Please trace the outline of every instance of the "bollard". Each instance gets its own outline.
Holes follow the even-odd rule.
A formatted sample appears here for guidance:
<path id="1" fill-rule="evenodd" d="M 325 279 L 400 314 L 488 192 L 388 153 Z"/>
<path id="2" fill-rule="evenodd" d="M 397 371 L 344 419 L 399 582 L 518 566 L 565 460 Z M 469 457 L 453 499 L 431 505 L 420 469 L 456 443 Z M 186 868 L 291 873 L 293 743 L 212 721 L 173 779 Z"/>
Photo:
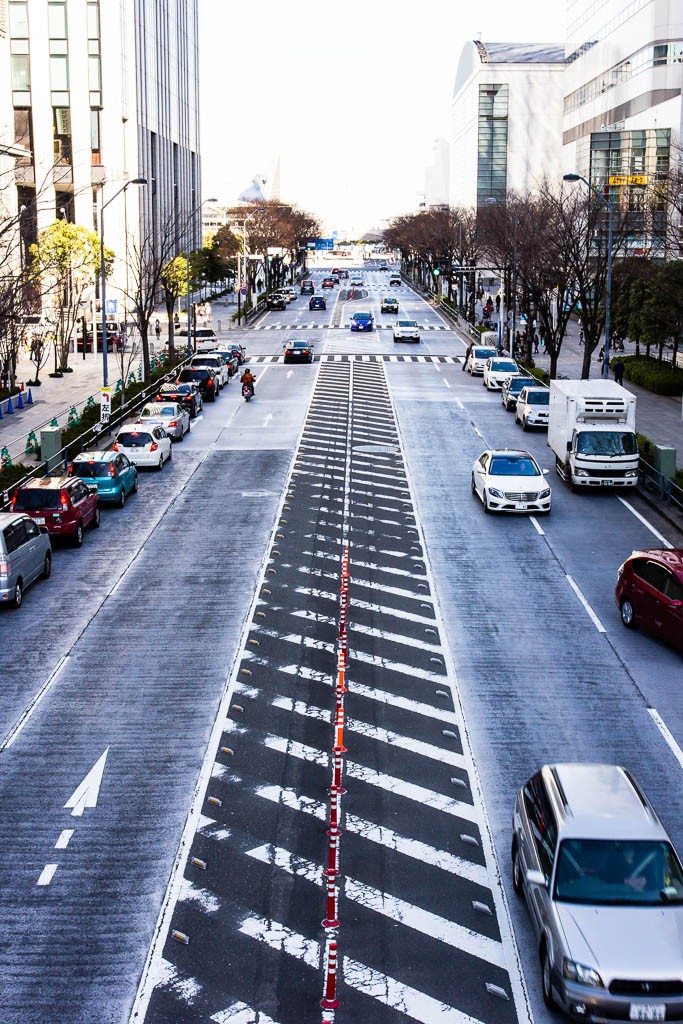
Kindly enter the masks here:
<path id="1" fill-rule="evenodd" d="M 339 792 L 335 792 L 332 796 L 330 803 L 330 826 L 326 833 L 329 837 L 340 836 L 342 832 L 339 827 L 341 795 Z"/>
<path id="2" fill-rule="evenodd" d="M 329 878 L 327 884 L 327 916 L 321 923 L 324 928 L 335 928 L 339 927 L 339 922 L 337 918 L 337 890 L 334 878 Z"/>
<path id="3" fill-rule="evenodd" d="M 334 755 L 332 779 L 332 784 L 330 788 L 330 793 L 334 795 L 338 793 L 342 794 L 346 792 L 342 785 L 342 772 L 343 762 L 341 752 L 335 752 Z"/>
<path id="4" fill-rule="evenodd" d="M 11 396 L 7 401 L 6 413 L 9 414 L 13 414 L 14 410 L 12 404 Z"/>
<path id="5" fill-rule="evenodd" d="M 17 409 L 20 410 L 24 408 L 24 405 L 22 393 L 20 391 L 18 398 L 17 405 Z M 22 392 L 23 390 L 23 383 L 22 385 Z"/>
<path id="6" fill-rule="evenodd" d="M 33 400 L 31 388 L 29 386 L 27 396 L 27 403 L 28 405 L 33 404 Z"/>
<path id="7" fill-rule="evenodd" d="M 327 867 L 323 872 L 323 876 L 331 878 L 335 877 L 339 874 L 338 867 L 339 836 L 335 835 L 330 837 L 328 848 L 328 863 Z"/>
<path id="8" fill-rule="evenodd" d="M 327 947 L 327 957 L 326 978 L 324 996 L 320 1003 L 322 1009 L 336 1009 L 339 1005 L 339 1001 L 336 997 L 337 950 L 337 944 L 336 940 L 328 940 Z"/>

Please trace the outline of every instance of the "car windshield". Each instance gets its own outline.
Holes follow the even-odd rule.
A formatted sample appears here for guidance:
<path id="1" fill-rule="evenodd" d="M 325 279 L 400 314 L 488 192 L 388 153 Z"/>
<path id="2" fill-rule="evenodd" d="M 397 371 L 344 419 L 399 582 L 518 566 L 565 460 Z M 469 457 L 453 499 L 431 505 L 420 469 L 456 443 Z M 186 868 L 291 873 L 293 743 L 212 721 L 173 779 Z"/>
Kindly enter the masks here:
<path id="1" fill-rule="evenodd" d="M 194 368 L 192 369 L 186 369 L 181 372 L 180 377 L 181 381 L 206 380 L 209 375 L 209 371 L 204 369 Z"/>
<path id="2" fill-rule="evenodd" d="M 398 323 L 400 327 L 413 327 L 417 326 L 416 321 L 412 320 L 399 320 Z"/>
<path id="3" fill-rule="evenodd" d="M 683 874 L 680 863 L 669 842 L 656 840 L 604 840 L 566 839 L 560 844 L 554 888 L 554 899 L 563 902 L 602 905 L 654 905 L 683 903 Z"/>
<path id="4" fill-rule="evenodd" d="M 480 359 L 486 359 L 496 355 L 495 349 L 487 348 L 475 348 L 474 353 L 475 358 Z"/>
<path id="5" fill-rule="evenodd" d="M 354 319 L 360 321 L 365 321 L 371 318 L 371 313 L 354 313 Z"/>
<path id="6" fill-rule="evenodd" d="M 491 369 L 497 372 L 504 371 L 514 371 L 518 368 L 514 362 L 505 360 L 492 360 Z"/>
<path id="7" fill-rule="evenodd" d="M 547 406 L 549 405 L 549 391 L 532 391 L 528 392 L 527 399 L 528 404 L 532 405 Z"/>
<path id="8" fill-rule="evenodd" d="M 60 491 L 51 489 L 38 489 L 29 488 L 25 489 L 20 489 L 16 494 L 16 500 L 14 506 L 14 510 L 36 510 L 58 508 L 60 505 Z"/>
<path id="9" fill-rule="evenodd" d="M 95 462 L 73 462 L 73 474 L 83 479 L 92 479 L 105 477 L 109 475 L 110 467 L 110 462 L 99 461 Z"/>
<path id="10" fill-rule="evenodd" d="M 527 456 L 496 456 L 492 458 L 489 470 L 489 475 L 502 476 L 536 476 L 540 475 L 540 471 L 538 467 L 531 457 Z"/>
<path id="11" fill-rule="evenodd" d="M 509 389 L 511 391 L 519 392 L 528 385 L 528 378 L 521 378 L 517 379 L 513 378 L 510 382 Z"/>
<path id="12" fill-rule="evenodd" d="M 288 345 L 289 349 L 308 349 L 309 343 L 302 341 L 296 341 Z"/>
<path id="13" fill-rule="evenodd" d="M 635 434 L 630 432 L 612 431 L 580 431 L 577 436 L 576 450 L 578 454 L 598 456 L 610 456 L 633 455 L 637 454 L 637 443 Z"/>
<path id="14" fill-rule="evenodd" d="M 122 446 L 131 448 L 144 447 L 148 444 L 152 443 L 152 438 L 150 434 L 141 432 L 128 432 L 119 434 L 117 438 L 117 443 Z"/>

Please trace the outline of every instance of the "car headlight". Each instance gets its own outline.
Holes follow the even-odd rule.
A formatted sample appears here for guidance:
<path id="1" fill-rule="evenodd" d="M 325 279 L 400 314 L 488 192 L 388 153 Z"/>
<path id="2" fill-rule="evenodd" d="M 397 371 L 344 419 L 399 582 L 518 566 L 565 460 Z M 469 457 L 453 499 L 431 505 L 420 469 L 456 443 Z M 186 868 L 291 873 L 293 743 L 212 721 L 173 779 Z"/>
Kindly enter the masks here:
<path id="1" fill-rule="evenodd" d="M 505 494 L 498 489 L 493 487 L 489 487 L 488 490 L 489 495 L 499 499 L 503 499 Z"/>
<path id="2" fill-rule="evenodd" d="M 539 493 L 538 498 L 540 499 L 544 499 L 550 496 L 551 494 L 551 490 L 550 488 L 546 488 Z"/>
<path id="3" fill-rule="evenodd" d="M 575 471 L 575 475 L 579 477 L 588 477 L 589 475 L 587 470 L 582 469 L 578 469 Z"/>
<path id="4" fill-rule="evenodd" d="M 635 470 L 630 470 L 625 472 L 625 477 L 633 478 L 638 476 L 638 472 Z"/>
<path id="5" fill-rule="evenodd" d="M 604 987 L 601 977 L 596 970 L 568 959 L 564 957 L 563 966 L 563 974 L 565 978 L 582 984 L 600 988 Z"/>

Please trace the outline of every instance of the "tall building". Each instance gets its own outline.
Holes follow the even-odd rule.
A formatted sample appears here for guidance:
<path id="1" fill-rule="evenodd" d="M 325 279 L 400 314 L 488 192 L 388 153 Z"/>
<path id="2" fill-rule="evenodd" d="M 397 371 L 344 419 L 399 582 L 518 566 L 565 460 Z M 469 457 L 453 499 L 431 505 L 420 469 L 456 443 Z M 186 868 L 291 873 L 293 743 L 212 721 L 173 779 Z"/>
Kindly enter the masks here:
<path id="1" fill-rule="evenodd" d="M 560 45 L 510 43 L 485 43 L 475 40 L 467 43 L 462 51 L 455 79 L 451 109 L 452 116 L 449 201 L 451 206 L 481 207 L 490 199 L 503 200 L 507 191 L 528 192 L 544 178 L 560 181 L 561 175 L 561 150 L 564 50 Z"/>
<path id="2" fill-rule="evenodd" d="M 630 247 L 633 254 L 661 254 L 664 246 L 664 203 L 658 211 L 649 201 L 652 185 L 665 179 L 681 139 L 683 71 L 683 0 L 634 0 L 626 5 L 618 0 L 567 0 L 567 57 L 563 135 L 563 170 L 582 174 L 612 202 L 630 214 Z"/>
<path id="3" fill-rule="evenodd" d="M 98 230 L 101 208 L 130 178 L 147 177 L 147 187 L 129 189 L 107 207 L 105 241 L 117 258 L 108 292 L 114 299 L 126 285 L 126 242 L 150 237 L 156 244 L 170 223 L 177 236 L 177 250 L 201 245 L 201 222 L 198 213 L 190 220 L 200 198 L 200 163 L 198 117 L 197 0 L 10 0 L 7 4 L 14 142 L 26 148 L 29 155 L 16 161 L 17 202 L 26 212 L 21 219 L 23 243 L 26 250 L 42 229 L 59 217 Z"/>
<path id="4" fill-rule="evenodd" d="M 435 207 L 448 206 L 449 202 L 449 174 L 450 146 L 447 140 L 439 138 L 434 141 L 431 162 L 425 171 L 425 205 L 427 209 Z"/>

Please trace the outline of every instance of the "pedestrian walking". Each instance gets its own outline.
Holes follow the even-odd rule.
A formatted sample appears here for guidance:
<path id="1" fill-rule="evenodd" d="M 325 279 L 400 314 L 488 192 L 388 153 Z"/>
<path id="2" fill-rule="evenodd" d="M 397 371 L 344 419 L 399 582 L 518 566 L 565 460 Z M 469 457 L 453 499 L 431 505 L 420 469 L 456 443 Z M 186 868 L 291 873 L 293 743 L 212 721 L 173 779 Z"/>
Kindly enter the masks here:
<path id="1" fill-rule="evenodd" d="M 620 385 L 623 385 L 624 373 L 625 368 L 624 364 L 621 360 L 617 360 L 614 366 L 614 372 L 615 382 Z"/>
<path id="2" fill-rule="evenodd" d="M 174 326 L 176 329 L 180 327 L 180 322 L 179 313 L 176 311 L 174 314 Z"/>
<path id="3" fill-rule="evenodd" d="M 582 327 L 579 332 L 579 345 L 582 346 L 584 345 L 584 331 Z"/>
<path id="4" fill-rule="evenodd" d="M 538 354 L 539 350 L 539 340 L 538 333 L 534 331 L 533 338 L 533 344 L 534 348 L 533 349 L 534 354 Z"/>
<path id="5" fill-rule="evenodd" d="M 160 339 L 161 331 L 161 325 L 159 319 L 157 318 L 155 322 L 155 331 L 156 339 L 158 340 Z"/>
<path id="6" fill-rule="evenodd" d="M 501 299 L 500 293 L 498 293 L 495 298 L 495 303 L 496 311 L 497 315 L 500 311 Z"/>

